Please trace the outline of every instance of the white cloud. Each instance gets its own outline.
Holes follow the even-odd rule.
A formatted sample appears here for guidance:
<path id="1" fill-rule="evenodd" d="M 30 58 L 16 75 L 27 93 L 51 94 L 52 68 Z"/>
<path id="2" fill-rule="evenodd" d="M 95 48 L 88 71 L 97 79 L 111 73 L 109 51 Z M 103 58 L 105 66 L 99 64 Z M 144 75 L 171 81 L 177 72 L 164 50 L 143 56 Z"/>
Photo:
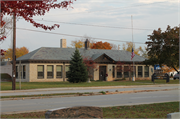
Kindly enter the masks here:
<path id="1" fill-rule="evenodd" d="M 84 24 L 104 26 L 109 26 L 118 27 L 131 28 L 131 15 L 133 15 L 134 37 L 134 41 L 144 43 L 147 39 L 147 35 L 150 35 L 154 29 L 162 28 L 162 30 L 166 30 L 167 24 L 173 27 L 178 24 L 178 4 L 171 3 L 179 0 L 133 0 L 129 1 L 119 0 L 118 2 L 114 0 L 92 0 L 86 1 L 82 0 L 78 0 L 71 6 L 75 8 L 70 10 L 62 9 L 54 9 L 50 11 L 47 15 L 43 16 L 35 17 L 37 19 L 42 19 L 45 21 L 36 21 L 50 26 L 54 24 L 60 24 L 60 28 L 55 28 L 57 29 L 50 31 L 46 32 L 59 33 L 73 35 L 82 36 L 86 35 L 97 38 L 102 38 L 123 41 L 131 41 L 131 29 L 117 29 L 111 28 L 79 25 L 58 23 L 61 22 L 67 22 L 80 24 Z M 59 39 L 63 37 L 67 39 L 67 46 L 70 46 L 72 40 L 78 39 L 78 37 L 72 37 L 65 35 L 59 35 L 21 30 L 17 29 L 17 47 L 21 47 L 23 46 L 27 47 L 31 51 L 36 49 L 40 47 L 60 47 Z M 17 23 L 17 27 L 31 29 L 41 31 L 45 31 L 40 28 L 36 28 L 32 26 L 33 25 L 23 20 L 19 20 Z M 1 45 L 3 49 L 7 49 L 11 40 L 7 40 Z M 122 47 L 122 42 L 106 41 L 115 44 L 121 44 Z M 153 29 L 151 30 L 137 30 L 134 28 L 145 29 Z M 59 22 L 47 22 L 44 20 L 55 21 Z M 136 44 L 136 48 L 140 45 L 142 46 L 144 44 Z M 155 4 L 159 2 L 163 2 L 163 4 Z M 147 5 L 151 3 L 154 5 Z M 7 37 L 9 39 L 12 37 Z"/>
<path id="2" fill-rule="evenodd" d="M 139 3 L 146 3 L 146 4 L 160 2 L 165 2 L 176 3 L 180 1 L 177 0 L 139 0 Z"/>

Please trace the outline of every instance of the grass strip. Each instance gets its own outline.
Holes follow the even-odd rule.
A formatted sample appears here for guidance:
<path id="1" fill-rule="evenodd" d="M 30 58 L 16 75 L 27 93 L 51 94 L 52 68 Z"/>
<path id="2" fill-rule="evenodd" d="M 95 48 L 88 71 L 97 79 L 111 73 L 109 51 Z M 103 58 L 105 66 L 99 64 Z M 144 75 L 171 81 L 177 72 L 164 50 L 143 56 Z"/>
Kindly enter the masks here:
<path id="1" fill-rule="evenodd" d="M 104 107 L 102 108 L 103 112 L 103 118 L 167 118 L 167 114 L 175 112 L 179 112 L 179 102 L 166 102 L 168 103 L 164 103 L 146 104 L 140 105 L 124 106 L 106 107 Z M 41 111 L 43 112 L 35 112 L 27 113 L 15 114 L 1 115 L 1 118 L 45 118 L 45 115 L 46 111 Z"/>
<path id="2" fill-rule="evenodd" d="M 32 95 L 24 95 L 10 96 L 1 96 L 1 99 L 8 98 L 18 98 L 31 97 L 37 97 L 50 96 L 54 96 L 67 95 L 77 95 L 90 94 L 94 94 L 91 92 L 86 92 L 82 93 L 60 93 L 50 94 L 46 94 Z"/>
<path id="3" fill-rule="evenodd" d="M 47 96 L 52 96 L 65 95 L 74 95 L 78 93 L 58 93 L 56 94 L 47 94 L 33 95 L 24 95 L 10 96 L 1 96 L 1 99 L 8 98 L 15 98 L 28 97 L 34 97 Z"/>
<path id="4" fill-rule="evenodd" d="M 77 83 L 61 82 L 21 82 L 21 88 L 22 90 L 33 89 L 50 88 L 55 88 L 72 87 L 91 87 L 108 86 L 122 86 L 145 85 L 163 84 L 178 84 L 179 84 L 179 80 L 170 80 L 170 82 L 168 83 L 164 80 L 155 80 L 155 83 L 154 83 L 149 80 L 136 80 L 135 82 L 131 81 L 108 81 L 110 82 L 102 81 L 93 81 L 90 83 L 84 82 L 86 83 Z M 1 88 L 2 92 L 4 90 L 12 90 L 12 82 L 1 82 Z M 19 82 L 16 82 L 16 90 L 19 90 Z"/>

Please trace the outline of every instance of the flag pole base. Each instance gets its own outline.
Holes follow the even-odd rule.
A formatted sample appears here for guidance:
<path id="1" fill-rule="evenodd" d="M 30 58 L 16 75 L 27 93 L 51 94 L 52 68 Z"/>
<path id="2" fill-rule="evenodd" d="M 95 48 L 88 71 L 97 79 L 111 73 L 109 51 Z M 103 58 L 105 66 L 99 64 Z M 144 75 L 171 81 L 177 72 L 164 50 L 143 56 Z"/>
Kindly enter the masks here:
<path id="1" fill-rule="evenodd" d="M 135 77 L 132 77 L 132 81 L 135 81 Z"/>

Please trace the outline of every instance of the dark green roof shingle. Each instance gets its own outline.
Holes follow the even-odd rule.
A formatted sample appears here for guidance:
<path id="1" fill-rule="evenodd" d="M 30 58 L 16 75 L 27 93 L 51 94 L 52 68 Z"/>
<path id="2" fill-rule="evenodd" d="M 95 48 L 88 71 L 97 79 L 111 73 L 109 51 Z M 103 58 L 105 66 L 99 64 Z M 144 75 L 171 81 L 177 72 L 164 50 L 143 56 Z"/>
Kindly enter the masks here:
<path id="1" fill-rule="evenodd" d="M 76 48 L 56 48 L 46 47 L 42 47 L 29 53 L 21 57 L 17 58 L 17 60 L 71 60 L 72 54 L 74 53 L 75 49 Z M 79 50 L 82 56 L 92 58 L 94 60 L 98 58 L 100 56 L 105 53 L 107 55 L 113 59 L 113 60 L 118 61 L 123 61 L 130 62 L 131 60 L 131 52 L 126 51 L 122 50 L 113 50 L 95 49 L 91 49 L 87 50 L 83 48 L 81 48 L 77 50 Z M 137 62 L 141 62 L 145 60 L 145 58 L 141 56 L 135 55 L 135 58 L 134 56 L 133 61 Z"/>

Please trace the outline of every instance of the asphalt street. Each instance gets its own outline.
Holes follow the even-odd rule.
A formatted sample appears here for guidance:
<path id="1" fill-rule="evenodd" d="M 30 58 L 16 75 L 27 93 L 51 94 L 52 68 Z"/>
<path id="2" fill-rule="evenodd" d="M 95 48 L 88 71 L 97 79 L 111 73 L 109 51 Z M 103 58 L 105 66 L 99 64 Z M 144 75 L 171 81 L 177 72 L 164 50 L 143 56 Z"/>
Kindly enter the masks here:
<path id="1" fill-rule="evenodd" d="M 16 100 L 10 100 L 0 101 L 1 105 L 1 113 L 4 114 L 19 113 L 26 112 L 43 111 L 51 109 L 59 108 L 63 107 L 82 106 L 95 106 L 104 107 L 113 106 L 132 105 L 144 104 L 157 103 L 164 102 L 179 101 L 179 90 L 172 90 L 168 91 L 162 91 L 148 92 L 120 94 L 104 95 L 87 96 L 67 97 L 46 98 L 42 99 L 36 99 Z"/>

